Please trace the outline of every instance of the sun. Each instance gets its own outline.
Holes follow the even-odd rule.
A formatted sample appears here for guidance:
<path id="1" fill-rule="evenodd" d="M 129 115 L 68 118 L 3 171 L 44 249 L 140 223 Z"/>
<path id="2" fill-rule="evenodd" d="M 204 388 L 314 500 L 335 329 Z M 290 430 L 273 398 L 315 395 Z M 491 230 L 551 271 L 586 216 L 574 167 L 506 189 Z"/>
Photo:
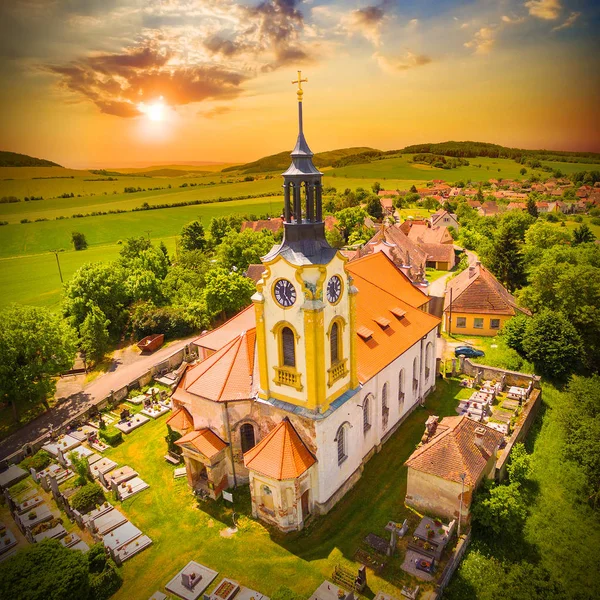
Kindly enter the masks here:
<path id="1" fill-rule="evenodd" d="M 164 120 L 165 116 L 165 106 L 162 97 L 161 98 L 148 105 L 141 103 L 138 107 L 138 109 L 145 114 L 150 121 L 159 122 Z"/>

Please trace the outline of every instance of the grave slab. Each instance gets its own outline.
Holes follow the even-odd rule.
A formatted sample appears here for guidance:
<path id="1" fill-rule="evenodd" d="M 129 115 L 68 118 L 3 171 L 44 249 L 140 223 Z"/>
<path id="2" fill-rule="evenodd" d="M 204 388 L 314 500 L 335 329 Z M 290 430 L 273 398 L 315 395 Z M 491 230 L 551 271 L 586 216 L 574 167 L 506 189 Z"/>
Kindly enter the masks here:
<path id="1" fill-rule="evenodd" d="M 135 405 L 139 405 L 143 403 L 146 398 L 146 397 L 143 393 L 132 398 L 127 399 L 127 402 L 129 402 Z"/>
<path id="2" fill-rule="evenodd" d="M 71 533 L 69 534 L 68 534 L 60 540 L 61 544 L 67 548 L 71 548 L 77 544 L 81 541 L 81 539 L 79 535 L 75 533 Z"/>
<path id="3" fill-rule="evenodd" d="M 90 549 L 87 543 L 83 541 L 81 541 L 76 544 L 70 547 L 71 550 L 74 550 L 79 551 L 83 553 L 87 553 Z"/>
<path id="4" fill-rule="evenodd" d="M 100 474 L 100 479 L 106 487 L 110 488 L 113 484 L 118 485 L 135 477 L 139 474 L 134 469 L 128 466 L 124 466 L 120 467 L 117 467 L 109 472 L 108 473 Z"/>
<path id="5" fill-rule="evenodd" d="M 349 592 L 326 580 L 313 593 L 308 600 L 353 600 L 355 597 L 353 593 Z"/>
<path id="6" fill-rule="evenodd" d="M 115 509 L 114 509 L 94 519 L 94 527 L 99 535 L 103 536 L 128 521 L 124 515 Z M 91 524 L 91 519 L 87 522 Z"/>
<path id="7" fill-rule="evenodd" d="M 44 531 L 34 536 L 35 543 L 39 543 L 45 539 L 61 539 L 67 534 L 66 530 L 62 524 L 59 524 L 54 527 L 50 529 Z"/>
<path id="8" fill-rule="evenodd" d="M 116 462 L 110 459 L 106 458 L 102 458 L 101 460 L 96 462 L 90 466 L 90 470 L 93 477 L 97 479 L 99 478 L 101 474 L 107 473 L 111 471 L 118 466 Z"/>
<path id="9" fill-rule="evenodd" d="M 148 599 L 151 600 L 167 600 L 167 596 L 163 593 L 159 591 L 157 591 Z"/>
<path id="10" fill-rule="evenodd" d="M 87 440 L 90 434 L 97 434 L 99 428 L 86 424 L 70 432 L 69 431 L 69 435 L 83 442 Z"/>
<path id="11" fill-rule="evenodd" d="M 190 561 L 182 570 L 178 572 L 175 576 L 165 587 L 166 590 L 176 595 L 184 600 L 197 600 L 217 576 L 218 572 L 210 569 L 194 561 Z M 188 582 L 188 585 L 184 585 L 184 581 Z"/>
<path id="12" fill-rule="evenodd" d="M 150 421 L 149 417 L 139 414 L 135 415 L 128 420 L 124 422 L 117 423 L 115 426 L 121 431 L 126 434 L 128 434 L 133 431 Z"/>
<path id="13" fill-rule="evenodd" d="M 29 472 L 15 465 L 11 465 L 5 470 L 0 473 L 0 489 L 8 488 L 22 480 L 26 478 L 29 474 Z"/>
<path id="14" fill-rule="evenodd" d="M 117 493 L 121 502 L 127 499 L 148 488 L 149 488 L 149 484 L 148 484 L 138 477 L 134 477 L 134 478 L 118 486 Z"/>
<path id="15" fill-rule="evenodd" d="M 13 532 L 8 529 L 4 529 L 0 534 L 0 556 L 3 556 L 12 549 L 18 544 L 17 540 Z"/>
<path id="16" fill-rule="evenodd" d="M 48 506 L 46 504 L 42 504 L 34 508 L 32 512 L 28 512 L 22 515 L 16 515 L 14 520 L 18 520 L 25 529 L 31 529 L 41 523 L 51 520 L 55 516 Z M 35 516 L 32 518 L 29 516 L 33 513 Z"/>
<path id="17" fill-rule="evenodd" d="M 152 408 L 152 407 L 141 409 L 141 413 L 151 418 L 155 419 L 163 415 L 171 409 L 159 403 L 159 408 Z"/>
<path id="18" fill-rule="evenodd" d="M 116 550 L 142 535 L 142 532 L 129 521 L 114 529 L 103 537 L 103 542 L 106 548 L 113 550 Z"/>
<path id="19" fill-rule="evenodd" d="M 123 546 L 117 551 L 115 553 L 118 558 L 123 562 L 131 558 L 151 545 L 152 541 L 149 537 L 145 535 L 141 535 L 141 536 L 131 541 L 127 544 Z"/>
<path id="20" fill-rule="evenodd" d="M 404 561 L 401 567 L 404 571 L 415 577 L 424 581 L 433 581 L 434 577 L 430 574 L 416 568 L 416 561 L 419 560 L 432 560 L 431 559 L 412 550 L 407 549 Z"/>
<path id="21" fill-rule="evenodd" d="M 34 496 L 34 497 L 24 501 L 16 506 L 16 512 L 20 515 L 30 511 L 36 507 L 44 503 L 43 496 L 39 495 Z"/>
<path id="22" fill-rule="evenodd" d="M 58 457 L 58 451 L 59 447 L 63 453 L 67 453 L 74 448 L 81 445 L 81 441 L 69 435 L 64 435 L 57 440 L 44 445 L 42 448 L 43 449 L 51 454 L 55 457 Z"/>

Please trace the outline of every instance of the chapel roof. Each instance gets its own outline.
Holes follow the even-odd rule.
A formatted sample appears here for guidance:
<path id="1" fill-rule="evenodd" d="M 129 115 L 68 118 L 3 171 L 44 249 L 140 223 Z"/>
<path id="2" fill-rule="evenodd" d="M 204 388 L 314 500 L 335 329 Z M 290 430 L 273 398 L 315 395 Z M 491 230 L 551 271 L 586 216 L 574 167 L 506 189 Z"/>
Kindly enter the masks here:
<path id="1" fill-rule="evenodd" d="M 304 443 L 288 418 L 286 416 L 268 435 L 255 446 L 244 454 L 244 465 L 250 470 L 255 471 L 273 479 L 280 480 L 294 479 L 298 477 L 316 463 L 316 459 Z"/>
<path id="2" fill-rule="evenodd" d="M 211 430 L 206 428 L 200 430 L 192 431 L 183 436 L 174 443 L 180 447 L 191 446 L 203 455 L 210 459 L 227 447 L 227 443 Z"/>
<path id="3" fill-rule="evenodd" d="M 255 327 L 254 305 L 250 305 L 243 309 L 233 317 L 215 329 L 205 332 L 193 341 L 196 346 L 210 350 L 215 351 L 221 348 L 234 337 L 250 329 Z M 264 266 L 261 265 L 262 268 L 264 272 Z"/>
<path id="4" fill-rule="evenodd" d="M 179 432 L 188 430 L 193 428 L 193 417 L 185 407 L 181 407 L 174 412 L 168 419 L 165 423 L 173 429 L 179 431 Z"/>
<path id="5" fill-rule="evenodd" d="M 405 464 L 410 468 L 456 482 L 462 483 L 461 474 L 465 473 L 465 484 L 473 486 L 478 482 L 490 458 L 502 442 L 503 434 L 465 416 L 446 417 L 438 424 L 434 435 L 425 443 L 413 452 Z M 480 447 L 475 442 L 477 436 L 476 429 L 483 433 Z"/>

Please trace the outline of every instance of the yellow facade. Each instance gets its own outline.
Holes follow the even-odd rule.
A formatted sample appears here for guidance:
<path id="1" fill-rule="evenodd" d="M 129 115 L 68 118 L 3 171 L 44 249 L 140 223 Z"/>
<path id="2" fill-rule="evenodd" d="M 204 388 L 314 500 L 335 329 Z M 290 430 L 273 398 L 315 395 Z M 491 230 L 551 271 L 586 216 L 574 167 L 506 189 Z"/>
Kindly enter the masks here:
<path id="1" fill-rule="evenodd" d="M 313 410 L 324 412 L 332 401 L 348 390 L 358 385 L 356 365 L 355 339 L 356 323 L 354 296 L 356 292 L 345 270 L 346 259 L 339 253 L 326 265 L 293 265 L 280 256 L 265 265 L 266 271 L 257 286 L 257 292 L 253 297 L 256 313 L 257 331 L 257 356 L 259 363 L 260 384 L 259 397 L 277 399 Z M 296 298 L 292 306 L 284 307 L 278 303 L 273 292 L 273 287 L 279 279 L 287 279 L 294 287 Z M 282 333 L 283 328 L 289 328 L 294 334 L 294 365 L 284 364 Z M 339 299 L 335 303 L 328 302 L 326 291 L 328 280 L 337 274 L 343 282 Z M 333 322 L 338 323 L 338 357 L 332 364 L 330 333 Z"/>
<path id="2" fill-rule="evenodd" d="M 496 336 L 505 322 L 509 320 L 512 316 L 504 315 L 477 313 L 468 313 L 452 311 L 452 322 L 450 325 L 450 315 L 448 310 L 444 318 L 445 331 L 454 334 L 458 334 L 488 336 Z"/>

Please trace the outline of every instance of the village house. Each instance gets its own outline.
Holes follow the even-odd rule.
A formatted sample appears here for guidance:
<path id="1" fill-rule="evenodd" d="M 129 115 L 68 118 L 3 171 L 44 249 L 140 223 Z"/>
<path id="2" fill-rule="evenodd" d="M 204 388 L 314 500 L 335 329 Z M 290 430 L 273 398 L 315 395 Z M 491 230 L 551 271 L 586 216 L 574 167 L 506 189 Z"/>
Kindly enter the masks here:
<path id="1" fill-rule="evenodd" d="M 447 226 L 431 226 L 430 221 L 408 219 L 401 224 L 400 228 L 410 239 L 418 243 L 441 244 L 448 244 L 452 245 L 454 241 Z"/>
<path id="2" fill-rule="evenodd" d="M 425 283 L 425 277 L 427 262 L 427 252 L 405 234 L 398 225 L 383 225 L 378 232 L 361 248 L 350 257 L 350 261 L 376 252 L 384 252 L 397 268 L 401 270 L 413 283 L 421 285 Z"/>
<path id="3" fill-rule="evenodd" d="M 426 311 L 430 299 L 382 252 L 371 253 L 349 263 L 341 252 L 327 244 L 322 213 L 322 174 L 315 167 L 302 128 L 302 101 L 298 103 L 300 129 L 289 169 L 284 174 L 284 238 L 261 260 L 263 268 L 251 305 L 218 328 L 202 335 L 195 341 L 201 355 L 197 362 L 187 366 L 172 396 L 174 412 L 167 425 L 184 436 L 175 442 L 182 450 L 189 486 L 215 499 L 229 486 L 249 482 L 253 515 L 287 532 L 303 528 L 311 514 L 325 514 L 354 486 L 367 462 L 435 388 L 435 365 L 438 319 Z"/>
<path id="4" fill-rule="evenodd" d="M 430 416 L 427 421 L 425 433 L 419 446 L 405 463 L 408 468 L 407 485 L 405 503 L 419 511 L 452 520 L 460 517 L 463 524 L 470 522 L 470 510 L 474 492 L 485 478 L 493 478 L 499 448 L 503 440 L 503 434 L 466 416 L 445 417 L 440 422 L 438 416 Z"/>
<path id="5" fill-rule="evenodd" d="M 384 216 L 388 216 L 394 214 L 394 202 L 393 198 L 387 197 L 381 197 L 379 200 L 381 205 Z"/>
<path id="6" fill-rule="evenodd" d="M 453 227 L 457 233 L 459 230 L 459 224 L 457 216 L 455 214 L 451 213 L 444 209 L 440 209 L 430 217 L 429 222 L 430 220 L 431 227 L 439 226 L 448 227 Z"/>
<path id="7" fill-rule="evenodd" d="M 283 229 L 283 218 L 279 217 L 273 217 L 273 218 L 255 221 L 244 221 L 241 227 L 241 231 L 250 230 L 254 231 L 259 232 L 266 229 L 272 233 L 275 234 Z"/>
<path id="8" fill-rule="evenodd" d="M 526 309 L 518 307 L 515 299 L 487 269 L 478 261 L 449 281 L 446 289 L 443 313 L 445 331 L 458 334 L 492 336 L 496 335 L 506 321 L 520 313 L 529 314 Z"/>
<path id="9" fill-rule="evenodd" d="M 450 244 L 437 244 L 419 243 L 420 249 L 426 253 L 427 257 L 426 267 L 438 270 L 448 271 L 455 267 L 456 261 L 456 256 L 454 246 Z"/>
<path id="10" fill-rule="evenodd" d="M 486 217 L 487 216 L 496 216 L 499 212 L 498 204 L 494 201 L 485 201 L 481 206 L 477 208 L 478 213 L 482 216 Z"/>
<path id="11" fill-rule="evenodd" d="M 511 202 L 507 205 L 506 209 L 510 211 L 511 210 L 526 210 L 527 206 L 528 205 L 524 202 Z"/>

